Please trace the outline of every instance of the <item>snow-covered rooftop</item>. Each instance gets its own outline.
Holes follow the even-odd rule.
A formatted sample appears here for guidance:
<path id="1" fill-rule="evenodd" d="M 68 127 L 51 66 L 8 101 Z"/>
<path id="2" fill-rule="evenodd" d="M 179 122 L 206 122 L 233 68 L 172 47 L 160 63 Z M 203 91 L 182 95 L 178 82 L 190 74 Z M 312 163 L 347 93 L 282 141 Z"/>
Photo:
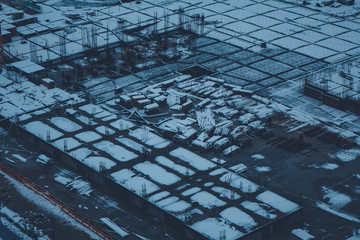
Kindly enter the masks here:
<path id="1" fill-rule="evenodd" d="M 256 184 L 237 173 L 247 168 L 243 165 L 227 169 L 221 165 L 225 162 L 220 159 L 209 159 L 192 150 L 177 146 L 170 140 L 161 135 L 154 127 L 139 126 L 139 123 L 124 117 L 108 118 L 109 114 L 116 114 L 117 110 L 112 101 L 99 105 L 83 103 L 74 104 L 71 111 L 64 111 L 64 114 L 45 113 L 38 116 L 32 116 L 21 123 L 31 133 L 70 155 L 80 162 L 106 175 L 120 185 L 147 199 L 152 203 L 187 223 L 188 219 L 192 219 L 191 227 L 195 230 L 208 237 L 213 238 L 219 234 L 219 230 L 228 229 L 227 239 L 235 239 L 256 230 L 260 227 L 281 217 L 295 212 L 302 207 Z M 228 91 L 218 90 L 211 80 L 194 80 L 183 77 L 176 92 L 181 92 L 188 81 L 198 81 L 198 88 L 190 90 L 212 88 L 202 92 L 211 91 L 215 99 L 214 103 L 221 105 L 220 99 L 224 96 L 231 95 Z M 272 111 L 262 104 L 253 102 L 247 110 L 252 112 L 254 121 L 259 118 L 265 119 Z M 182 124 L 190 126 L 198 121 L 194 119 L 187 118 L 174 124 Z M 224 128 L 231 125 L 227 120 L 216 125 Z M 234 98 L 234 106 L 243 104 L 245 99 L 239 102 Z M 205 227 L 210 225 L 214 227 L 210 233 Z M 223 114 L 230 114 L 231 111 L 223 109 Z M 214 144 L 224 144 L 220 141 L 214 141 Z M 94 117 L 105 112 L 110 113 Z M 255 128 L 260 127 L 254 123 Z"/>

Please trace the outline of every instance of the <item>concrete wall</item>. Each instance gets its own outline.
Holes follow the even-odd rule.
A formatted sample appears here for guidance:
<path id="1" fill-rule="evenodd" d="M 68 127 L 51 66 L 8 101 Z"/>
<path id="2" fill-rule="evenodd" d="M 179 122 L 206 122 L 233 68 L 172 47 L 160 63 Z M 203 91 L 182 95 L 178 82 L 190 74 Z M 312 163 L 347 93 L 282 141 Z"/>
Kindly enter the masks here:
<path id="1" fill-rule="evenodd" d="M 98 172 L 77 160 L 72 156 L 53 146 L 51 144 L 29 132 L 21 126 L 15 126 L 14 131 L 18 137 L 32 145 L 53 158 L 57 164 L 65 165 L 83 176 L 89 180 L 104 187 L 105 191 L 111 193 L 116 197 L 132 205 L 142 214 L 148 214 L 156 218 L 163 223 L 172 228 L 179 233 L 179 236 L 186 236 L 186 239 L 197 240 L 208 239 L 188 226 L 182 221 L 174 216 L 158 207 L 146 199 L 118 184 L 109 177 Z"/>
<path id="2" fill-rule="evenodd" d="M 161 222 L 174 229 L 182 238 L 190 240 L 198 240 L 207 239 L 206 237 L 194 230 L 187 225 L 181 220 L 155 205 L 146 199 L 118 184 L 109 177 L 93 169 L 77 160 L 72 156 L 53 146 L 51 144 L 29 132 L 21 126 L 16 125 L 14 128 L 14 132 L 18 137 L 36 147 L 50 156 L 60 165 L 65 165 L 85 177 L 89 180 L 104 187 L 104 190 L 112 194 L 119 199 L 130 204 L 141 214 L 148 214 L 156 218 Z M 276 239 L 276 234 L 302 219 L 302 208 L 297 211 L 282 217 L 262 227 L 255 231 L 248 234 L 241 238 L 245 240 L 269 240 Z"/>
<path id="3" fill-rule="evenodd" d="M 257 230 L 246 235 L 241 238 L 243 240 L 252 240 L 256 239 L 261 240 L 275 240 L 279 239 L 278 237 L 278 233 L 288 228 L 292 225 L 299 222 L 299 221 L 303 219 L 303 210 L 301 207 L 300 209 L 294 212 L 287 215 L 285 215 L 278 219 L 264 226 Z"/>

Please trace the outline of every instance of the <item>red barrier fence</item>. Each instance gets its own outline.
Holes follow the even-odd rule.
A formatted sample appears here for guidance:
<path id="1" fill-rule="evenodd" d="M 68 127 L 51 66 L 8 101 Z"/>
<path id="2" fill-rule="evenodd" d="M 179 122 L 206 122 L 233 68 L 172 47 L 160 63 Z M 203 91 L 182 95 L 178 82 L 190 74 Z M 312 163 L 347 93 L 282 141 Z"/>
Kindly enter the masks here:
<path id="1" fill-rule="evenodd" d="M 0 170 L 18 182 L 22 184 L 37 194 L 41 196 L 47 200 L 54 205 L 58 207 L 66 214 L 79 223 L 104 240 L 112 240 L 113 238 L 109 235 L 93 224 L 86 218 L 75 212 L 68 206 L 64 203 L 59 200 L 44 189 L 32 183 L 32 182 L 15 171 L 11 169 L 4 164 L 0 162 Z"/>

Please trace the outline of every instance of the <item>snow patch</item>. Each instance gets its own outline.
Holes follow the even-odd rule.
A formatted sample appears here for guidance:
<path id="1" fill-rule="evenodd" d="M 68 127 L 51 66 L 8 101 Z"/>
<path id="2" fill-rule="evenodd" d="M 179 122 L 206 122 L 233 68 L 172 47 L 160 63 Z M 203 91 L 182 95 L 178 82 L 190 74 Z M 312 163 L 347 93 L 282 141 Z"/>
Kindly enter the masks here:
<path id="1" fill-rule="evenodd" d="M 99 172 L 100 171 L 108 169 L 110 169 L 116 165 L 116 163 L 112 161 L 107 158 L 99 156 L 94 156 L 92 157 L 84 158 L 83 163 L 90 167 Z"/>
<path id="2" fill-rule="evenodd" d="M 142 173 L 148 176 L 153 180 L 163 185 L 171 185 L 181 180 L 181 178 L 174 174 L 167 171 L 163 168 L 155 164 L 148 162 L 150 161 L 145 161 L 147 162 L 140 163 L 134 166 L 133 168 Z"/>
<path id="3" fill-rule="evenodd" d="M 27 159 L 23 157 L 18 154 L 12 154 L 13 157 L 18 160 L 24 163 L 28 162 L 27 161 Z"/>
<path id="4" fill-rule="evenodd" d="M 243 233 L 237 230 L 229 225 L 224 222 L 226 221 L 219 221 L 218 219 L 214 218 L 207 218 L 207 219 L 197 222 L 191 226 L 192 228 L 210 238 L 211 239 L 217 239 L 219 238 L 219 234 L 221 231 L 225 231 L 227 240 L 234 240 L 239 238 L 244 235 Z"/>
<path id="5" fill-rule="evenodd" d="M 183 166 L 175 163 L 171 160 L 163 156 L 159 156 L 155 158 L 155 161 L 164 166 L 168 167 L 181 174 L 185 176 L 187 176 L 185 175 L 191 176 L 195 174 L 195 172 L 190 169 Z"/>
<path id="6" fill-rule="evenodd" d="M 340 165 L 333 163 L 324 163 L 326 164 L 318 165 L 314 164 L 309 166 L 310 167 L 316 168 L 317 169 L 321 169 L 319 168 L 329 170 L 334 170 L 340 167 L 338 166 Z"/>
<path id="7" fill-rule="evenodd" d="M 53 145 L 59 149 L 64 150 L 64 149 L 65 141 L 67 146 L 67 151 L 71 151 L 71 150 L 80 146 L 81 144 L 76 140 L 70 137 L 66 138 L 63 138 L 56 141 L 52 143 Z"/>
<path id="8" fill-rule="evenodd" d="M 338 159 L 343 162 L 347 162 L 355 160 L 359 155 L 360 157 L 360 149 L 346 149 L 348 150 L 343 150 L 338 152 L 335 154 Z"/>
<path id="9" fill-rule="evenodd" d="M 289 213 L 299 209 L 299 205 L 296 204 L 274 193 L 267 190 L 267 191 L 264 192 L 258 195 L 256 198 L 257 199 L 260 201 L 269 205 L 283 213 Z"/>
<path id="10" fill-rule="evenodd" d="M 192 200 L 197 202 L 202 206 L 210 209 L 214 207 L 218 207 L 226 205 L 226 202 L 223 201 L 219 199 L 212 194 L 209 193 L 205 191 L 201 191 L 192 196 L 191 197 Z"/>
<path id="11" fill-rule="evenodd" d="M 166 147 L 170 145 L 170 141 L 166 140 L 159 136 L 151 132 L 147 129 L 143 129 L 139 128 L 132 131 L 130 131 L 129 134 L 131 136 L 138 139 L 139 140 L 146 144 L 146 145 L 155 147 L 157 149 L 161 149 Z"/>
<path id="12" fill-rule="evenodd" d="M 234 191 L 232 191 L 228 189 L 221 187 L 220 187 L 214 186 L 216 187 L 212 187 L 211 190 L 215 192 L 220 194 L 220 197 L 224 197 L 229 199 L 230 200 L 236 200 L 240 198 L 240 195 L 238 194 Z"/>
<path id="13" fill-rule="evenodd" d="M 75 150 L 70 153 L 72 156 L 78 160 L 82 161 L 83 160 L 93 152 L 90 149 L 86 148 L 81 148 L 76 150 Z"/>
<path id="14" fill-rule="evenodd" d="M 146 194 L 149 194 L 156 191 L 160 189 L 160 187 L 152 182 L 140 176 L 136 176 L 127 180 L 123 183 L 124 186 L 133 191 L 137 193 L 141 193 L 142 190 L 145 186 L 146 192 Z"/>
<path id="15" fill-rule="evenodd" d="M 183 212 L 188 209 L 191 205 L 191 204 L 182 200 L 178 200 L 180 201 L 177 201 L 164 207 L 163 208 L 168 211 L 171 212 L 176 213 Z"/>
<path id="16" fill-rule="evenodd" d="M 86 131 L 75 135 L 76 138 L 86 143 L 92 142 L 100 139 L 101 137 L 100 135 L 92 131 Z"/>
<path id="17" fill-rule="evenodd" d="M 196 187 L 195 187 L 188 189 L 181 193 L 182 196 L 189 196 L 194 194 L 202 190 L 200 189 L 202 188 Z"/>
<path id="18" fill-rule="evenodd" d="M 327 188 L 323 187 L 323 191 L 324 189 L 326 194 L 323 196 L 323 200 L 324 199 L 328 198 L 329 199 L 328 203 L 333 207 L 337 208 L 341 208 L 350 203 L 352 199 L 349 196 Z"/>
<path id="19" fill-rule="evenodd" d="M 332 207 L 326 204 L 321 202 L 317 202 L 316 205 L 319 208 L 327 212 L 337 216 L 345 219 L 352 222 L 359 223 L 360 223 L 360 219 L 347 213 L 341 212 L 338 210 L 333 209 Z"/>
<path id="20" fill-rule="evenodd" d="M 264 209 L 259 203 L 247 201 L 245 201 L 240 204 L 244 207 L 244 208 L 249 210 L 260 216 L 261 216 L 267 219 L 274 219 L 278 216 L 277 215 L 269 212 Z M 264 205 L 266 204 L 261 204 Z"/>
<path id="21" fill-rule="evenodd" d="M 140 153 L 143 153 L 147 148 L 143 145 L 132 140 L 127 138 L 121 137 L 122 138 L 117 138 L 115 139 L 124 145 Z M 148 151 L 151 151 L 149 148 Z"/>
<path id="22" fill-rule="evenodd" d="M 120 170 L 111 174 L 111 175 L 117 183 L 122 183 L 127 180 L 136 175 L 132 170 L 128 169 L 124 169 Z"/>
<path id="23" fill-rule="evenodd" d="M 9 182 L 13 184 L 19 193 L 25 197 L 25 198 L 34 203 L 38 206 L 42 208 L 42 209 L 55 215 L 66 223 L 88 234 L 91 239 L 101 240 L 102 239 L 76 221 L 71 218 L 66 214 L 58 207 L 52 204 L 48 201 L 39 195 L 35 193 L 23 185 L 14 180 L 2 172 L 0 170 L 0 174 L 1 174 L 6 177 L 9 181 Z"/>
<path id="24" fill-rule="evenodd" d="M 220 181 L 228 183 L 232 187 L 240 189 L 242 192 L 247 193 L 252 193 L 256 192 L 259 188 L 259 186 L 245 178 L 231 172 L 227 171 L 228 172 L 221 177 L 220 176 Z"/>
<path id="25" fill-rule="evenodd" d="M 200 156 L 190 151 L 180 147 L 170 152 L 170 156 L 171 155 L 178 158 L 183 161 L 188 163 L 200 171 L 204 171 L 215 167 L 216 166 L 215 164 Z"/>
<path id="26" fill-rule="evenodd" d="M 294 235 L 299 238 L 303 240 L 309 240 L 314 238 L 316 238 L 307 232 L 309 231 L 302 229 L 294 229 L 290 232 Z"/>
<path id="27" fill-rule="evenodd" d="M 108 218 L 107 217 L 105 218 L 101 218 L 99 219 L 109 227 L 123 238 L 129 235 L 127 232 L 117 225 L 112 221 Z"/>
<path id="28" fill-rule="evenodd" d="M 83 128 L 81 126 L 66 118 L 62 117 L 54 117 L 50 119 L 51 123 L 52 123 L 59 128 L 66 132 L 74 132 L 79 130 Z"/>
<path id="29" fill-rule="evenodd" d="M 28 131 L 41 138 L 44 140 L 47 140 L 48 133 L 50 139 L 48 140 L 53 140 L 63 136 L 63 133 L 62 133 L 47 125 L 40 121 L 35 121 L 24 125 L 24 126 Z"/>
<path id="30" fill-rule="evenodd" d="M 260 154 L 259 154 L 255 154 L 251 156 L 253 159 L 258 160 L 262 160 L 266 158 L 262 155 Z"/>
<path id="31" fill-rule="evenodd" d="M 239 209 L 235 207 L 230 207 L 220 212 L 220 216 L 221 216 L 225 219 L 249 231 L 258 225 L 251 216 Z"/>
<path id="32" fill-rule="evenodd" d="M 95 144 L 93 145 L 98 149 L 108 153 L 109 154 L 117 160 L 121 162 L 126 162 L 134 159 L 138 157 L 138 155 L 134 153 L 129 151 L 124 148 L 109 141 L 106 140 Z"/>
<path id="33" fill-rule="evenodd" d="M 255 169 L 257 172 L 270 172 L 271 170 L 272 169 L 268 166 L 256 166 Z"/>

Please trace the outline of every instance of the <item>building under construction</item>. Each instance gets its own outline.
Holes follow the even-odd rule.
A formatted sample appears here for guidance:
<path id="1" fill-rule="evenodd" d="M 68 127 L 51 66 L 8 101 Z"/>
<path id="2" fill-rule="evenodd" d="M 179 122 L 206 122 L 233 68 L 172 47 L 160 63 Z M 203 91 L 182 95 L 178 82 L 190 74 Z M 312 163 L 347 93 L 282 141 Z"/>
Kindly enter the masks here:
<path id="1" fill-rule="evenodd" d="M 358 59 L 354 59 L 339 63 L 327 68 L 308 75 L 305 79 L 303 88 L 305 94 L 319 100 L 328 105 L 341 110 L 348 110 L 360 116 L 360 91 L 359 66 Z"/>
<path id="2" fill-rule="evenodd" d="M 320 4 L 322 11 L 314 11 L 312 4 L 300 4 L 290 1 L 174 1 L 109 1 L 91 0 L 77 1 L 61 0 L 4 2 L 0 5 L 1 47 L 0 98 L 0 178 L 7 179 L 0 187 L 0 199 L 7 199 L 0 206 L 0 238 L 6 238 L 5 233 L 25 239 L 243 239 L 357 239 L 360 212 L 358 208 L 360 140 L 359 71 L 360 23 L 354 14 L 341 16 L 349 6 Z M 43 212 L 41 224 L 34 220 L 35 211 Z M 30 207 L 22 208 L 21 201 L 27 201 Z"/>

